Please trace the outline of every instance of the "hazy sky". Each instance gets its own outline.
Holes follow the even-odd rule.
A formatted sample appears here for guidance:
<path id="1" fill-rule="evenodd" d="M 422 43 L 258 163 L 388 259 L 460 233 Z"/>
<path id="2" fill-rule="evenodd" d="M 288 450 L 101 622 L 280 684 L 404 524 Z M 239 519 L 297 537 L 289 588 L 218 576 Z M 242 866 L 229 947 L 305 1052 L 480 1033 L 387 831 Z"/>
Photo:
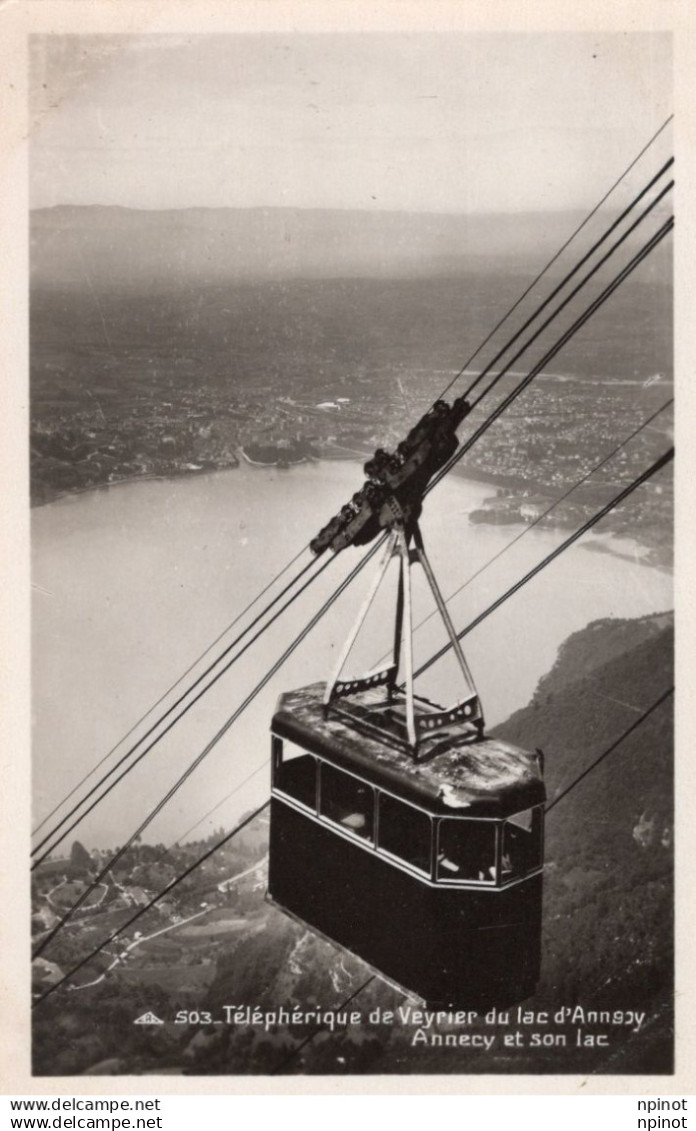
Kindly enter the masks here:
<path id="1" fill-rule="evenodd" d="M 257 205 L 459 212 L 537 210 L 586 206 L 595 201 L 672 111 L 670 41 L 667 34 L 374 34 L 308 35 L 34 36 L 31 75 L 32 150 L 31 190 L 32 206 L 99 203 L 145 208 Z"/>

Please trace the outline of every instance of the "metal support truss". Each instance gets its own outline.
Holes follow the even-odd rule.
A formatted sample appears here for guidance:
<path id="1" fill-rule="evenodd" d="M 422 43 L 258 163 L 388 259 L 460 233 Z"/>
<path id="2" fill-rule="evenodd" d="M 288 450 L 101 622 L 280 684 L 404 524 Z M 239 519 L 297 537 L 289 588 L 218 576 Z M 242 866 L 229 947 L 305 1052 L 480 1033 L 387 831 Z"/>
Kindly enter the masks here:
<path id="1" fill-rule="evenodd" d="M 405 701 L 406 728 L 409 745 L 415 753 L 424 738 L 448 726 L 471 723 L 479 737 L 483 736 L 484 719 L 474 681 L 425 550 L 421 531 L 415 522 L 406 527 L 402 522 L 396 522 L 391 529 L 382 559 L 369 590 L 343 646 L 334 672 L 326 687 L 323 706 L 328 710 L 333 701 L 386 685 L 387 702 L 394 702 L 402 693 L 396 684 L 400 671 Z M 421 566 L 444 625 L 466 688 L 466 696 L 449 709 L 417 710 L 414 682 L 413 627 L 411 570 L 414 563 Z M 398 556 L 399 564 L 392 657 L 392 661 L 387 667 L 353 679 L 341 680 L 341 673 L 394 556 Z"/>

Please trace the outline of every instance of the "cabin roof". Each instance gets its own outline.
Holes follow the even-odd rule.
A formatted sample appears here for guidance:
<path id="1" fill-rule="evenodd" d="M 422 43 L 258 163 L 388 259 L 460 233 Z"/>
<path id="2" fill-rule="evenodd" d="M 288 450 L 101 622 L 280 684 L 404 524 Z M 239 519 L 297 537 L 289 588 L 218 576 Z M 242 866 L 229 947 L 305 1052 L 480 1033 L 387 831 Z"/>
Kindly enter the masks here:
<path id="1" fill-rule="evenodd" d="M 361 727 L 358 721 L 342 711 L 340 702 L 325 715 L 322 702 L 325 684 L 318 683 L 280 695 L 272 726 L 273 732 L 378 786 L 382 787 L 435 813 L 445 815 L 503 817 L 545 801 L 545 790 L 538 756 L 497 738 L 474 740 L 462 733 L 442 733 L 435 744 L 428 742 L 416 762 L 411 752 L 385 734 Z"/>

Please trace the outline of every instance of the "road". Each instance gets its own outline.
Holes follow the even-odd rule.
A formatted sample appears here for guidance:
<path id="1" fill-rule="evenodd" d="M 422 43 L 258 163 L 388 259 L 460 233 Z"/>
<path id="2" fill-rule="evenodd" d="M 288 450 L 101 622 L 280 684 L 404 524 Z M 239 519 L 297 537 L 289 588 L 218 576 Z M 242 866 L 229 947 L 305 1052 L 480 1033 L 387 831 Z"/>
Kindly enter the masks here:
<path id="1" fill-rule="evenodd" d="M 268 859 L 268 853 L 263 858 L 240 873 L 218 883 L 217 887 L 220 892 L 225 892 L 229 890 L 229 886 L 233 883 L 256 871 L 264 865 Z"/>
<path id="2" fill-rule="evenodd" d="M 89 988 L 102 982 L 106 977 L 117 965 L 121 963 L 124 957 L 143 943 L 170 931 L 183 926 L 209 913 L 208 907 L 191 916 L 171 924 L 147 936 L 142 936 L 136 939 L 115 957 L 111 964 L 93 981 L 77 985 L 69 985 L 67 989 L 74 991 Z"/>

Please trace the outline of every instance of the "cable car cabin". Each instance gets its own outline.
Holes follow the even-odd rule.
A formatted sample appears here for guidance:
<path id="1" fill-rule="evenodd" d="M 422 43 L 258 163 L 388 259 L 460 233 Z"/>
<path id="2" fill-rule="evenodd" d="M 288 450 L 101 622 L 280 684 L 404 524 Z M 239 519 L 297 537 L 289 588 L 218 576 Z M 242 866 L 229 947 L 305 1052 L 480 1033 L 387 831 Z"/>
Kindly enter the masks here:
<path id="1" fill-rule="evenodd" d="M 349 705 L 325 709 L 323 683 L 281 695 L 272 725 L 272 779 L 269 899 L 296 919 L 364 960 L 385 978 L 437 1008 L 501 1006 L 523 1000 L 533 992 L 539 975 L 542 891 L 544 787 L 540 757 L 496 739 L 472 737 L 470 728 L 459 722 L 428 732 L 428 713 L 442 720 L 438 707 L 418 699 L 418 720 L 424 739 L 418 758 L 384 726 L 373 728 L 365 705 L 371 692 L 358 693 Z"/>

